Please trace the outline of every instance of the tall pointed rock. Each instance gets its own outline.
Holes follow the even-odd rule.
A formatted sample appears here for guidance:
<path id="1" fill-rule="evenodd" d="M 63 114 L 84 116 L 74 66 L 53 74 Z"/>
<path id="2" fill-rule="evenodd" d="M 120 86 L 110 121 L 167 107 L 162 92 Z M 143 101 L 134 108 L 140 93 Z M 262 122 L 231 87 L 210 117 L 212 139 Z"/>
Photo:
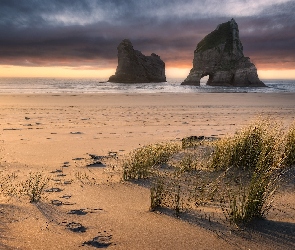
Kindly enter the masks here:
<path id="1" fill-rule="evenodd" d="M 239 37 L 239 31 L 238 26 L 234 19 L 230 19 L 232 20 L 218 25 L 216 29 L 205 37 L 199 42 L 195 51 L 194 52 L 193 67 L 187 77 L 181 85 L 193 85 L 200 86 L 200 79 L 205 76 L 209 75 L 207 85 L 216 86 L 252 87 L 265 87 L 265 84 L 259 80 L 256 67 L 251 61 L 249 57 L 245 57 L 243 53 L 243 47 Z"/>

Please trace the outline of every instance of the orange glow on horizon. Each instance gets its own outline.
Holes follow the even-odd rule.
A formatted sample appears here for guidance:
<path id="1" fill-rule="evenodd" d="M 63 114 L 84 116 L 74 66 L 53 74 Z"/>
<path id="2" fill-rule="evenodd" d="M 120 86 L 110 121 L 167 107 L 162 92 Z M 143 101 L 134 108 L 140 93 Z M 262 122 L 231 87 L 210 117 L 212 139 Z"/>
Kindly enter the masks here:
<path id="1" fill-rule="evenodd" d="M 2 65 L 0 68 L 0 77 L 42 77 L 65 78 L 107 78 L 115 73 L 116 67 L 112 68 L 94 69 L 81 68 L 59 67 L 28 67 L 18 66 Z M 259 79 L 295 79 L 295 69 L 262 69 L 258 70 Z M 191 68 L 180 66 L 182 67 L 166 67 L 166 76 L 169 80 L 169 78 L 181 78 L 185 79 L 189 73 Z"/>
<path id="2" fill-rule="evenodd" d="M 81 67 L 82 68 L 60 67 L 34 67 L 14 66 L 10 66 L 3 65 L 5 66 L 0 66 L 0 77 L 42 77 L 65 78 L 107 78 L 115 73 L 116 68 L 96 69 L 89 69 Z"/>
<path id="3" fill-rule="evenodd" d="M 271 69 L 267 70 L 268 69 L 264 70 L 258 70 L 258 75 L 260 79 L 295 79 L 295 70 L 289 69 L 280 69 L 282 70 L 276 69 Z"/>

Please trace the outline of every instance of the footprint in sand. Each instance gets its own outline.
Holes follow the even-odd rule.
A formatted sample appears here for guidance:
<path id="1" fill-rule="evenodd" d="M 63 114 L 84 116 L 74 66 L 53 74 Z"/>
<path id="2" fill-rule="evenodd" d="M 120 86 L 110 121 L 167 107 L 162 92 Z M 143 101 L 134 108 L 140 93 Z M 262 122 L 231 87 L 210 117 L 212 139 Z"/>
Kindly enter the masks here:
<path id="1" fill-rule="evenodd" d="M 75 205 L 75 203 L 64 201 L 65 202 L 58 200 L 51 200 L 51 204 L 57 206 L 67 205 L 72 206 L 70 205 Z"/>
<path id="2" fill-rule="evenodd" d="M 61 192 L 64 190 L 59 188 L 53 187 L 44 191 L 47 192 Z"/>
<path id="3" fill-rule="evenodd" d="M 78 157 L 77 158 L 73 158 L 72 160 L 77 161 L 84 160 L 86 158 Z"/>
<path id="4" fill-rule="evenodd" d="M 94 213 L 98 211 L 102 211 L 104 209 L 98 208 L 91 209 L 89 208 L 83 209 L 83 208 L 81 209 L 76 209 L 70 210 L 67 214 L 83 215 L 85 215 L 89 213 Z"/>
<path id="5" fill-rule="evenodd" d="M 112 244 L 114 244 L 110 241 L 112 240 L 112 235 L 107 233 L 105 230 L 103 233 L 99 232 L 99 235 L 95 237 L 91 240 L 83 242 L 82 246 L 88 245 L 96 248 L 106 248 Z"/>
<path id="6" fill-rule="evenodd" d="M 73 209 L 75 210 L 70 210 L 67 214 L 83 215 L 84 215 L 88 214 L 87 210 L 86 212 L 85 209 Z"/>
<path id="7" fill-rule="evenodd" d="M 62 173 L 63 171 L 59 169 L 56 169 L 56 170 L 49 172 L 52 173 Z"/>
<path id="8" fill-rule="evenodd" d="M 62 205 L 71 206 L 71 205 L 75 205 L 76 203 L 64 201 L 63 203 L 62 201 Z"/>
<path id="9" fill-rule="evenodd" d="M 87 229 L 80 223 L 72 222 L 71 222 L 67 224 L 66 227 L 68 229 L 73 232 L 81 233 L 86 232 Z"/>
<path id="10" fill-rule="evenodd" d="M 78 131 L 76 132 L 70 132 L 70 134 L 79 135 L 83 134 L 84 133 Z"/>
<path id="11" fill-rule="evenodd" d="M 68 185 L 72 184 L 72 180 L 66 180 L 68 181 L 64 181 L 63 184 Z"/>
<path id="12" fill-rule="evenodd" d="M 86 165 L 86 167 L 105 167 L 105 165 L 100 161 L 96 161 L 92 163 Z"/>
<path id="13" fill-rule="evenodd" d="M 71 197 L 71 195 L 64 195 L 61 197 L 60 198 L 66 199 L 70 199 Z"/>
<path id="14" fill-rule="evenodd" d="M 63 205 L 63 202 L 59 200 L 51 200 L 51 203 L 56 206 L 60 206 Z"/>
<path id="15" fill-rule="evenodd" d="M 65 177 L 67 175 L 62 173 L 60 174 L 55 175 L 58 177 Z"/>

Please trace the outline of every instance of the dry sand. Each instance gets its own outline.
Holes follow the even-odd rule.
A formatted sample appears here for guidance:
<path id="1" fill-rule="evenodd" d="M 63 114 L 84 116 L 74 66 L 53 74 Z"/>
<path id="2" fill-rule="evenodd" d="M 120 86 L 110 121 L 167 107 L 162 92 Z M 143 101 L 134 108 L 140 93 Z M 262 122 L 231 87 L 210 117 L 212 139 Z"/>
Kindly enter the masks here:
<path id="1" fill-rule="evenodd" d="M 82 243 L 93 240 L 106 243 L 96 247 L 108 247 L 108 249 L 295 249 L 295 224 L 294 186 L 290 185 L 276 196 L 277 210 L 270 214 L 267 221 L 254 229 L 245 231 L 233 232 L 231 228 L 214 225 L 203 219 L 194 222 L 176 218 L 170 215 L 149 212 L 149 190 L 139 185 L 121 182 L 118 160 L 106 157 L 102 161 L 107 167 L 96 166 L 86 167 L 91 161 L 89 154 L 109 157 L 110 152 L 115 152 L 120 158 L 131 150 L 142 145 L 169 140 L 179 140 L 184 137 L 194 135 L 216 136 L 221 137 L 232 133 L 260 115 L 270 115 L 288 126 L 295 118 L 295 94 L 286 93 L 278 94 L 248 93 L 206 93 L 202 94 L 123 94 L 33 95 L 0 95 L 0 114 L 1 170 L 2 174 L 15 173 L 21 180 L 31 172 L 40 171 L 51 178 L 51 184 L 57 192 L 48 192 L 47 199 L 37 204 L 31 204 L 24 200 L 1 198 L 0 213 L 0 249 L 95 249 L 95 247 Z M 78 210 L 84 215 L 68 214 L 70 210 Z M 76 227 L 84 232 L 74 232 L 69 229 Z M 53 205 L 51 200 L 58 200 Z M 62 169 L 63 173 L 55 171 Z"/>

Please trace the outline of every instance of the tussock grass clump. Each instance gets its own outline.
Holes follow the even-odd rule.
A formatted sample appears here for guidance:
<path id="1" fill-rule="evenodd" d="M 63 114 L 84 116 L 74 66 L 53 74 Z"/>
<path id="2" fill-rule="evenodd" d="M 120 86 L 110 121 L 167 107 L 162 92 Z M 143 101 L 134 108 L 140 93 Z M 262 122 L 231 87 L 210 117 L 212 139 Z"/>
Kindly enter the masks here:
<path id="1" fill-rule="evenodd" d="M 185 153 L 181 159 L 180 158 L 179 164 L 181 171 L 187 171 L 196 170 L 196 169 L 198 165 L 198 160 L 199 160 L 197 155 L 196 154 L 192 152 L 187 152 L 189 153 Z"/>
<path id="2" fill-rule="evenodd" d="M 230 167 L 236 167 L 254 170 L 263 151 L 275 150 L 276 144 L 278 143 L 281 134 L 279 126 L 273 122 L 270 122 L 270 119 L 261 119 L 254 122 L 247 127 L 237 132 L 234 137 L 230 137 L 224 138 L 220 140 L 215 143 L 214 151 L 212 154 L 210 162 L 210 167 L 214 169 L 222 169 L 224 170 Z"/>
<path id="3" fill-rule="evenodd" d="M 270 169 L 267 171 L 255 171 L 251 179 L 250 185 L 247 193 L 246 202 L 240 207 L 243 209 L 243 213 L 239 214 L 239 217 L 232 220 L 236 223 L 241 223 L 239 222 L 245 223 L 249 222 L 257 218 L 263 218 L 267 213 L 271 207 L 271 198 L 276 189 L 277 185 L 277 180 L 278 176 L 276 171 Z"/>
<path id="4" fill-rule="evenodd" d="M 289 167 L 295 165 L 295 122 L 294 122 L 289 129 L 289 130 L 285 137 L 285 145 L 284 156 L 284 160 L 283 165 Z"/>
<path id="5" fill-rule="evenodd" d="M 132 151 L 128 156 L 123 162 L 123 180 L 136 179 L 140 179 L 149 177 L 152 172 L 154 167 L 167 163 L 171 156 L 180 150 L 179 144 L 171 143 L 160 143 L 156 144 L 153 144 L 141 147 Z"/>
<path id="6" fill-rule="evenodd" d="M 50 180 L 50 178 L 46 177 L 42 177 L 44 176 L 40 173 L 38 172 L 36 173 L 30 173 L 28 179 L 21 183 L 21 187 L 20 193 L 29 197 L 29 201 L 32 203 L 40 201 L 48 184 Z"/>
<path id="7" fill-rule="evenodd" d="M 241 185 L 241 182 L 239 186 L 236 191 L 231 187 L 226 188 L 225 191 L 226 192 L 222 198 L 221 199 L 220 204 L 222 211 L 228 221 L 238 224 L 242 223 L 245 219 L 245 207 L 246 203 L 247 195 L 246 187 Z"/>
<path id="8" fill-rule="evenodd" d="M 282 171 L 282 166 L 283 158 L 282 156 L 283 148 L 281 127 L 273 122 L 271 124 L 269 119 L 261 119 L 252 124 L 239 132 L 232 138 L 228 138 L 221 141 L 215 145 L 216 149 L 212 156 L 211 167 L 217 169 L 234 168 L 242 170 L 249 173 L 250 179 L 247 181 L 240 181 L 237 188 L 233 183 L 236 179 L 232 181 L 231 185 L 227 186 L 226 191 L 223 196 L 223 200 L 226 205 L 222 205 L 223 210 L 227 218 L 236 224 L 249 222 L 256 218 L 263 218 L 271 206 L 269 202 L 271 197 L 276 189 L 276 185 Z"/>
<path id="9" fill-rule="evenodd" d="M 248 223 L 255 219 L 265 217 L 265 216 L 271 207 L 271 199 L 277 187 L 281 172 L 280 165 L 280 160 L 277 156 L 276 151 L 268 151 L 270 152 L 265 152 L 261 155 L 254 171 L 253 172 L 249 171 L 245 173 L 249 175 L 249 179 L 245 178 L 245 176 L 237 181 L 236 177 L 231 180 L 225 188 L 221 187 L 221 190 L 225 190 L 225 191 L 222 197 L 221 207 L 227 219 L 237 225 Z"/>
<path id="10" fill-rule="evenodd" d="M 165 198 L 165 190 L 164 183 L 163 179 L 159 178 L 158 177 L 152 186 L 151 186 L 150 190 L 150 194 L 151 202 L 150 211 L 156 211 L 154 210 L 162 206 L 164 198 Z"/>
<path id="11" fill-rule="evenodd" d="M 12 198 L 13 197 L 20 198 L 24 196 L 29 197 L 29 201 L 32 203 L 40 201 L 42 197 L 43 198 L 45 190 L 48 186 L 50 178 L 42 176 L 44 175 L 36 171 L 36 173 L 30 173 L 28 177 L 24 181 L 20 181 L 18 176 L 14 173 L 5 175 L 2 172 L 0 175 L 0 193 L 6 197 Z"/>
<path id="12" fill-rule="evenodd" d="M 188 199 L 188 197 L 184 190 L 185 188 L 185 183 L 181 182 L 179 176 L 174 176 L 171 178 L 161 176 L 156 178 L 156 179 L 152 184 L 150 191 L 151 202 L 150 211 L 154 211 L 158 208 L 162 207 L 168 208 L 173 210 L 177 217 L 182 212 L 186 204 L 184 204 Z"/>

